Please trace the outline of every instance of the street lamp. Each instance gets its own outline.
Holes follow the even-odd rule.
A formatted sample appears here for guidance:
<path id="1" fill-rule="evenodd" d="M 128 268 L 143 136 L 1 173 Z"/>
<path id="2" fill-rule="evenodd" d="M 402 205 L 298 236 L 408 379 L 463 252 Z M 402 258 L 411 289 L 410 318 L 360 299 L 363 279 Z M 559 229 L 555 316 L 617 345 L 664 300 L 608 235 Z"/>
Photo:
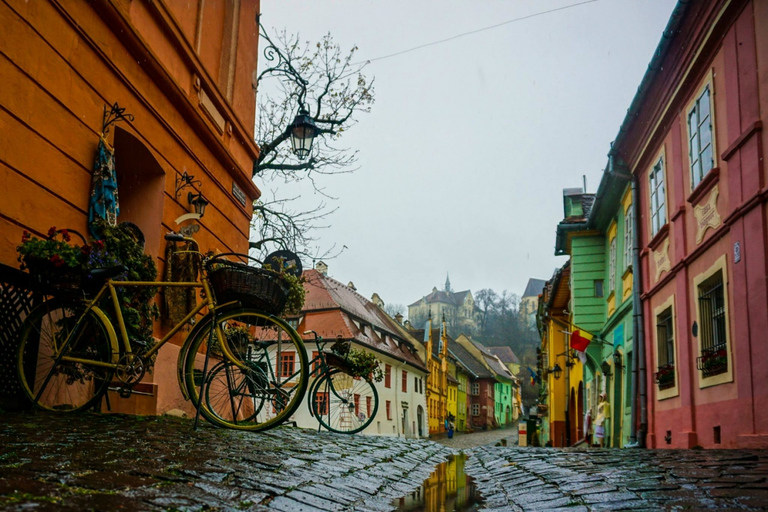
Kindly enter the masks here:
<path id="1" fill-rule="evenodd" d="M 306 109 L 302 107 L 292 123 L 288 126 L 287 130 L 290 135 L 292 148 L 297 157 L 301 160 L 305 159 L 309 154 L 311 150 L 314 138 L 319 132 L 318 128 L 314 120 Z"/>
<path id="2" fill-rule="evenodd" d="M 621 354 L 618 350 L 614 352 L 613 357 L 616 368 L 621 368 L 622 366 L 622 356 Z"/>
<path id="3" fill-rule="evenodd" d="M 557 362 L 552 369 L 553 370 L 550 370 L 556 380 L 560 380 L 559 379 L 562 373 L 562 369 Z"/>
<path id="4" fill-rule="evenodd" d="M 201 219 L 204 215 L 205 209 L 209 202 L 205 199 L 201 193 L 195 194 L 189 191 L 188 196 L 188 203 L 194 207 L 195 213 L 199 214 Z"/>

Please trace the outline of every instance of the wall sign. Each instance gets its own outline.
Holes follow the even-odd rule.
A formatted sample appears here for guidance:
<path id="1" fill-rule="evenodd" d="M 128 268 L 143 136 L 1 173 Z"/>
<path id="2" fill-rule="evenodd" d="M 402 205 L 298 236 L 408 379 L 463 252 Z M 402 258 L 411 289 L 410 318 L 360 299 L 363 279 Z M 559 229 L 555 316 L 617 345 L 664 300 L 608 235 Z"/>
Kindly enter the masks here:
<path id="1" fill-rule="evenodd" d="M 741 251 L 740 242 L 738 241 L 734 243 L 734 262 L 738 264 L 741 260 Z"/>
<path id="2" fill-rule="evenodd" d="M 232 193 L 235 198 L 240 202 L 242 206 L 246 207 L 246 199 L 247 199 L 243 191 L 239 188 L 235 182 L 233 182 L 232 185 Z"/>

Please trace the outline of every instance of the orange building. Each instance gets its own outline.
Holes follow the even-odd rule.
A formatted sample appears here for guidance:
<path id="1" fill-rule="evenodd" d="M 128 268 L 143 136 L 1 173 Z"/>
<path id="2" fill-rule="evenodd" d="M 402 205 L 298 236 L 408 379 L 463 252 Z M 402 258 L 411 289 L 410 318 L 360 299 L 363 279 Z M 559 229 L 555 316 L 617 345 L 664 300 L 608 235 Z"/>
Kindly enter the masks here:
<path id="1" fill-rule="evenodd" d="M 155 257 L 162 276 L 166 232 L 179 230 L 176 219 L 192 210 L 187 193 L 202 193 L 209 202 L 196 237 L 203 251 L 246 252 L 254 201 L 261 194 L 252 181 L 253 164 L 260 151 L 254 142 L 255 92 L 254 73 L 257 61 L 259 1 L 155 0 L 151 1 L 105 0 L 86 2 L 79 0 L 0 0 L 0 191 L 0 263 L 18 268 L 16 248 L 25 229 L 42 238 L 51 226 L 71 228 L 86 234 L 92 171 L 102 128 L 104 109 L 116 103 L 134 118 L 114 125 L 105 138 L 114 149 L 120 204 L 119 221 L 129 221 L 139 226 L 146 238 L 146 251 Z M 156 413 L 183 406 L 175 375 L 177 347 L 171 344 L 161 349 L 155 369 L 130 400 L 110 399 L 113 411 Z M 195 177 L 180 191 L 182 176 Z"/>

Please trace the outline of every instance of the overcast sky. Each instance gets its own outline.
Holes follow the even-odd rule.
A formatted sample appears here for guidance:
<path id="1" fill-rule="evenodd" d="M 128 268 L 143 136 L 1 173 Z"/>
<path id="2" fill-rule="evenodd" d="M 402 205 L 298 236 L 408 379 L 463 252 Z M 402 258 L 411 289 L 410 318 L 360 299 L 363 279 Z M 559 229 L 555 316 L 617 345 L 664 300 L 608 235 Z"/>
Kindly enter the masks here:
<path id="1" fill-rule="evenodd" d="M 556 224 L 563 218 L 562 188 L 579 187 L 585 174 L 590 192 L 596 191 L 608 152 L 674 7 L 676 0 L 600 0 L 505 25 L 369 64 L 364 74 L 375 77 L 375 105 L 343 139 L 346 146 L 359 150 L 359 170 L 353 174 L 333 177 L 323 184 L 338 199 L 339 210 L 330 218 L 331 227 L 319 233 L 325 246 L 335 244 L 349 248 L 329 263 L 329 275 L 344 283 L 352 282 L 366 298 L 377 292 L 385 302 L 407 305 L 444 284 L 448 272 L 454 291 L 489 288 L 522 294 L 529 277 L 548 279 L 565 258 L 553 256 Z M 579 3 L 584 0 L 325 0 L 261 0 L 262 22 L 268 30 L 284 28 L 314 42 L 329 32 L 344 49 L 357 44 L 360 61 L 375 58 L 525 16 Z M 314 202 L 310 187 L 303 188 L 305 199 Z"/>

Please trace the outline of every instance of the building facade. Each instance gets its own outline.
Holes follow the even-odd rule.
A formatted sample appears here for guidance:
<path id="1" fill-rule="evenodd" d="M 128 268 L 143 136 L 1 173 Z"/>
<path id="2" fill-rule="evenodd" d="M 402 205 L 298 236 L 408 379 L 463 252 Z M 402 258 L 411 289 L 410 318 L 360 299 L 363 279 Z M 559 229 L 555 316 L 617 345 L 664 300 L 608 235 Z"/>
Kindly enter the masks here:
<path id="1" fill-rule="evenodd" d="M 378 394 L 379 405 L 374 421 L 360 434 L 404 437 L 428 437 L 426 408 L 427 404 L 426 378 L 427 370 L 423 362 L 424 352 L 420 352 L 419 342 L 404 331 L 381 308 L 363 297 L 351 288 L 316 270 L 304 271 L 306 295 L 305 304 L 300 314 L 288 319 L 299 333 L 314 331 L 325 339 L 350 341 L 354 348 L 374 353 L 379 360 L 384 374 L 384 380 L 374 383 Z M 307 396 L 292 418 L 300 427 L 317 428 L 317 421 L 310 416 Z M 310 358 L 317 352 L 318 347 L 314 345 L 312 335 L 302 335 Z"/>
<path id="2" fill-rule="evenodd" d="M 137 2 L 59 2 L 44 0 L 32 2 L 0 2 L 0 48 L 3 85 L 0 89 L 0 182 L 5 193 L 0 204 L 0 263 L 17 269 L 16 248 L 25 230 L 42 239 L 52 226 L 86 232 L 95 157 L 101 140 L 106 151 L 113 151 L 120 211 L 116 222 L 128 221 L 138 226 L 144 235 L 146 252 L 156 258 L 162 276 L 165 264 L 165 232 L 179 230 L 175 220 L 192 210 L 187 193 L 202 193 L 210 203 L 196 235 L 202 251 L 246 252 L 254 201 L 260 193 L 252 181 L 253 164 L 260 151 L 254 142 L 255 97 L 253 75 L 257 65 L 259 1 L 255 0 L 236 2 L 171 1 Z M 171 343 L 161 349 L 154 369 L 135 390 L 143 391 L 126 400 L 110 393 L 113 411 L 153 414 L 185 406 L 174 375 L 178 346 Z M 114 104 L 132 116 L 106 130 L 104 117 Z M 178 186 L 189 176 L 195 176 L 181 192 Z"/>
<path id="3" fill-rule="evenodd" d="M 768 328 L 768 239 L 765 148 L 768 93 L 768 6 L 765 1 L 741 1 L 679 2 L 611 151 L 615 168 L 634 177 L 639 197 L 639 226 L 645 368 L 639 396 L 647 401 L 647 417 L 639 418 L 641 434 L 647 431 L 647 446 L 662 448 L 768 447 L 767 369 L 765 339 Z"/>

